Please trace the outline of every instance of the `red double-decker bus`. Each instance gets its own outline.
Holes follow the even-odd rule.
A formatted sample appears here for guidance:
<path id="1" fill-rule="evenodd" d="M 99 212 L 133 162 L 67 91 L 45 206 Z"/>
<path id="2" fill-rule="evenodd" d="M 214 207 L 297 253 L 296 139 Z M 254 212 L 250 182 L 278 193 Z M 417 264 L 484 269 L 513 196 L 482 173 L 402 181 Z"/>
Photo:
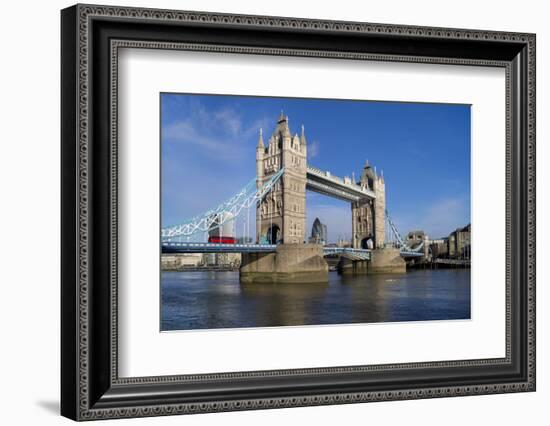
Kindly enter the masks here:
<path id="1" fill-rule="evenodd" d="M 237 242 L 235 237 L 223 236 L 209 236 L 208 241 L 210 243 L 232 244 L 236 244 L 236 242 Z"/>

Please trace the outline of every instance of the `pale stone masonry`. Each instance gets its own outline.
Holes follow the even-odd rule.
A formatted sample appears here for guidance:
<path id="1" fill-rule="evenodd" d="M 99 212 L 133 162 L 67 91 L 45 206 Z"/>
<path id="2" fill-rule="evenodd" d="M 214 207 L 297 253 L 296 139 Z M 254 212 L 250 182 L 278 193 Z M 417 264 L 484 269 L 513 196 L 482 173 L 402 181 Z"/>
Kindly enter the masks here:
<path id="1" fill-rule="evenodd" d="M 386 247 L 373 250 L 371 253 L 371 257 L 370 261 L 353 261 L 343 256 L 340 259 L 337 267 L 339 272 L 342 274 L 351 274 L 355 275 L 360 274 L 399 274 L 406 273 L 406 261 L 401 257 L 399 248 Z"/>
<path id="2" fill-rule="evenodd" d="M 306 181 L 307 159 L 307 144 L 303 127 L 301 136 L 291 134 L 289 126 L 288 117 L 281 113 L 274 131 L 265 147 L 261 130 L 256 152 L 257 186 L 261 187 L 271 176 L 283 167 L 285 168 L 283 175 L 273 190 L 265 197 L 257 211 L 257 242 L 265 241 L 273 243 L 283 242 L 287 244 L 304 243 L 306 227 Z"/>
<path id="3" fill-rule="evenodd" d="M 378 176 L 375 169 L 373 169 L 367 161 L 363 169 L 359 184 L 373 191 L 376 198 L 373 200 L 367 199 L 357 202 L 351 203 L 352 213 L 352 244 L 353 248 L 382 248 L 385 243 L 385 182 L 383 176 Z"/>
<path id="4" fill-rule="evenodd" d="M 328 278 L 328 267 L 321 244 L 306 244 L 306 186 L 315 181 L 308 181 L 307 152 L 307 143 L 303 126 L 300 136 L 291 134 L 288 117 L 281 112 L 274 131 L 265 144 L 261 128 L 256 150 L 257 187 L 261 188 L 275 174 L 284 168 L 284 172 L 273 188 L 261 201 L 256 210 L 256 227 L 257 243 L 277 244 L 276 253 L 243 253 L 240 271 L 241 281 L 246 283 L 261 282 L 280 283 L 303 282 L 326 282 Z M 373 249 L 371 261 L 340 261 L 339 269 L 346 273 L 401 273 L 405 271 L 405 264 L 398 249 L 385 248 L 385 183 L 383 175 L 379 175 L 366 161 L 359 183 L 348 177 L 342 179 L 334 178 L 332 183 L 346 191 L 353 187 L 354 195 L 359 192 L 361 196 L 344 196 L 336 190 L 328 192 L 330 196 L 342 197 L 347 200 L 360 200 L 351 202 L 352 214 L 352 247 Z M 331 175 L 327 172 L 320 173 L 325 177 Z"/>
<path id="5" fill-rule="evenodd" d="M 469 224 L 464 227 L 457 229 L 450 234 L 448 238 L 448 256 L 451 258 L 470 258 L 471 254 L 471 247 L 470 243 L 471 237 L 471 224 Z"/>
<path id="6" fill-rule="evenodd" d="M 300 136 L 291 134 L 288 117 L 281 112 L 274 131 L 265 145 L 261 129 L 256 150 L 256 163 L 257 183 L 258 189 L 284 166 L 284 174 L 273 189 L 262 201 L 256 213 L 257 242 L 294 244 L 306 242 L 306 195 L 307 173 L 307 143 L 303 126 Z M 352 213 L 352 247 L 357 248 L 383 248 L 385 241 L 385 183 L 383 175 L 378 176 L 375 169 L 366 162 L 359 182 L 354 183 L 372 191 L 375 197 L 374 199 L 367 198 L 351 203 Z"/>
<path id="7" fill-rule="evenodd" d="M 244 283 L 316 283 L 328 281 L 328 264 L 324 258 L 323 247 L 318 244 L 282 244 L 277 246 L 275 253 L 244 253 L 240 270 L 240 280 Z"/>

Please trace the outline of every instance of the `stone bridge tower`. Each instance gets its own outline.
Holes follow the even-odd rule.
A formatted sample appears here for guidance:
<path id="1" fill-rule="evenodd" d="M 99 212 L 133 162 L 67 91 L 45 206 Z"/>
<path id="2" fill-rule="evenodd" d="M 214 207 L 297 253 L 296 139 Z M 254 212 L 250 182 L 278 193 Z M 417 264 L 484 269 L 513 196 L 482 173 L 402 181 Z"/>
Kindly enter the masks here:
<path id="1" fill-rule="evenodd" d="M 272 175 L 284 167 L 285 171 L 273 190 L 262 201 L 257 209 L 256 218 L 257 242 L 282 243 L 305 243 L 306 221 L 306 183 L 307 161 L 307 145 L 303 127 L 301 136 L 291 134 L 288 117 L 281 112 L 275 130 L 265 146 L 261 129 L 256 151 L 256 163 L 257 183 L 258 187 L 262 186 Z"/>
<path id="2" fill-rule="evenodd" d="M 376 198 L 372 200 L 367 199 L 355 202 L 352 202 L 352 244 L 353 248 L 383 248 L 385 241 L 385 184 L 383 176 L 378 176 L 375 169 L 372 168 L 367 161 L 363 169 L 360 181 L 360 185 L 373 191 Z"/>

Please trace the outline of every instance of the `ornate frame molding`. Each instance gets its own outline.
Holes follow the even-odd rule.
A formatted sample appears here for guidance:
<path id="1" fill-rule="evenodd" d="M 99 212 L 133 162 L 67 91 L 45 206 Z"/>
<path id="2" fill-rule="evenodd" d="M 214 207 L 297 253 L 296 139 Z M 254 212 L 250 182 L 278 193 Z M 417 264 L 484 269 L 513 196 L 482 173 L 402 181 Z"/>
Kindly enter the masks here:
<path id="1" fill-rule="evenodd" d="M 66 238 L 75 240 L 70 244 L 63 239 L 66 249 L 63 253 L 64 270 L 69 262 L 75 262 L 63 282 L 63 290 L 76 305 L 69 307 L 67 300 L 62 300 L 63 338 L 63 356 L 73 359 L 70 366 L 63 365 L 62 414 L 80 420 L 315 405 L 527 391 L 535 390 L 535 36 L 531 34 L 408 26 L 210 13 L 78 5 L 64 11 L 63 48 L 65 74 L 72 74 L 73 84 L 64 88 L 63 111 L 66 117 L 74 114 L 74 129 L 64 128 L 63 148 L 68 148 L 67 158 L 63 157 L 64 173 L 75 179 L 62 189 L 72 193 L 64 197 L 64 211 L 75 214 L 74 228 L 65 227 Z M 117 125 L 118 49 L 122 47 L 187 50 L 247 54 L 306 56 L 337 59 L 431 63 L 504 67 L 506 71 L 507 148 L 506 157 L 507 234 L 506 287 L 506 357 L 501 359 L 468 360 L 445 362 L 339 367 L 198 375 L 125 378 L 118 378 L 117 357 L 118 328 L 117 323 Z M 504 43 L 525 50 L 522 59 L 527 74 L 518 82 L 518 63 L 510 59 L 495 59 L 408 55 L 389 53 L 371 53 L 348 51 L 187 42 L 164 40 L 158 41 L 109 38 L 109 118 L 110 159 L 109 192 L 109 257 L 109 318 L 104 318 L 111 347 L 108 366 L 105 359 L 96 366 L 89 358 L 94 357 L 95 323 L 98 314 L 91 311 L 92 269 L 93 216 L 97 204 L 93 190 L 96 185 L 90 160 L 94 135 L 91 130 L 94 104 L 93 58 L 93 25 L 95 21 L 115 23 L 134 22 L 146 25 L 212 26 L 235 29 L 271 30 L 296 33 L 350 34 L 355 37 L 369 35 L 390 39 L 432 40 L 454 42 Z M 303 378 L 309 375 L 326 378 L 335 375 L 389 371 L 511 365 L 514 322 L 518 314 L 512 307 L 513 290 L 511 281 L 526 278 L 524 311 L 526 340 L 524 373 L 520 379 L 502 382 L 424 387 L 403 387 L 393 390 L 338 392 L 323 392 L 305 395 L 273 396 L 263 398 L 218 398 L 212 401 L 178 401 L 160 400 L 155 403 L 125 397 L 125 388 L 190 383 L 211 383 L 216 386 L 220 381 L 285 377 Z M 512 214 L 514 196 L 525 203 L 525 248 L 525 273 L 514 276 L 511 241 L 518 224 Z M 511 125 L 519 107 L 526 137 L 519 136 L 525 156 L 521 165 L 515 166 L 517 153 L 513 152 L 512 142 L 520 130 Z M 524 172 L 526 180 L 518 195 L 511 176 Z M 524 90 L 524 106 L 514 104 L 518 90 Z M 103 377 L 98 384 L 93 384 L 92 376 L 98 374 Z"/>

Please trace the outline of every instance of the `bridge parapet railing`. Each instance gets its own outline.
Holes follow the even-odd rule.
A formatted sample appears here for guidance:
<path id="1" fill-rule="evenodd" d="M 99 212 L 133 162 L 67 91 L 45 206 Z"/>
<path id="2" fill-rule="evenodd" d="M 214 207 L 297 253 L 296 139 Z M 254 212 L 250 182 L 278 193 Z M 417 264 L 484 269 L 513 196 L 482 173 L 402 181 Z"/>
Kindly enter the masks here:
<path id="1" fill-rule="evenodd" d="M 346 252 L 351 253 L 362 253 L 371 252 L 371 250 L 369 249 L 362 249 L 347 247 L 326 247 L 325 245 L 324 250 L 325 252 L 336 253 L 342 253 Z"/>

